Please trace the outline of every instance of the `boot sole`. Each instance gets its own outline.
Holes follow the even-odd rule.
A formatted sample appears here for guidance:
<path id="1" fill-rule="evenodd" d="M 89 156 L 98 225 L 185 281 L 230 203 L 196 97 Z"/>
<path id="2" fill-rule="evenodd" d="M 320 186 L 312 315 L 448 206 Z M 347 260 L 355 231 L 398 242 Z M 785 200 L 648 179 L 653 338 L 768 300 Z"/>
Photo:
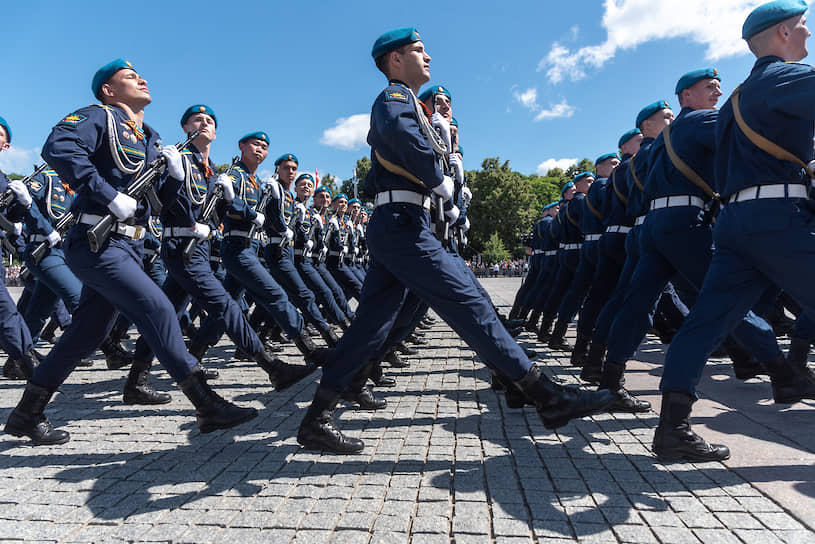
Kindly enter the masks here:
<path id="1" fill-rule="evenodd" d="M 676 455 L 666 454 L 661 454 L 654 451 L 653 453 L 659 461 L 664 463 L 685 462 L 702 462 L 723 461 L 730 458 L 730 454 L 724 457 L 706 458 L 699 456 L 680 454 Z"/>
<path id="2" fill-rule="evenodd" d="M 70 439 L 70 434 L 63 439 L 58 440 L 54 441 L 41 441 L 37 440 L 24 431 L 12 428 L 11 429 L 7 424 L 3 431 L 11 436 L 20 437 L 26 437 L 30 439 L 33 444 L 37 446 L 46 445 L 59 445 L 67 443 Z"/>
<path id="3" fill-rule="evenodd" d="M 317 442 L 312 442 L 308 440 L 303 440 L 298 435 L 297 441 L 303 448 L 316 451 L 328 452 L 340 455 L 352 455 L 357 454 L 364 450 L 364 445 L 363 448 L 348 451 L 342 450 L 336 450 L 329 447 L 324 444 Z"/>
<path id="4" fill-rule="evenodd" d="M 167 398 L 150 400 L 150 399 L 139 398 L 135 398 L 124 396 L 123 399 L 123 404 L 128 405 L 161 405 L 170 403 L 173 399 L 171 397 Z"/>
<path id="5" fill-rule="evenodd" d="M 232 428 L 255 418 L 258 414 L 257 410 L 254 411 L 239 419 L 218 424 L 208 424 L 204 425 L 198 424 L 200 433 L 205 434 L 220 430 Z"/>

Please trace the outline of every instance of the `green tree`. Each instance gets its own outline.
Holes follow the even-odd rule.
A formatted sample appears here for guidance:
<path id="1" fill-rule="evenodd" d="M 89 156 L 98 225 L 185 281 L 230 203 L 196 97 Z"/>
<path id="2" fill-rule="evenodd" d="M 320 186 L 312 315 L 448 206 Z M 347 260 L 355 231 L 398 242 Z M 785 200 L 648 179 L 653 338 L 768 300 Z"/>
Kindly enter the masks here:
<path id="1" fill-rule="evenodd" d="M 340 192 L 343 192 L 342 187 L 342 182 L 335 176 L 329 173 L 325 173 L 320 179 L 319 185 L 324 185 L 330 189 L 332 195 L 335 195 Z"/>
<path id="2" fill-rule="evenodd" d="M 25 176 L 18 174 L 14 173 L 10 173 L 6 175 L 9 180 L 14 180 L 23 179 Z"/>
<path id="3" fill-rule="evenodd" d="M 488 264 L 492 264 L 508 260 L 510 259 L 510 255 L 497 233 L 493 233 L 485 242 L 481 254 L 483 262 Z"/>
<path id="4" fill-rule="evenodd" d="M 488 158 L 483 161 L 481 170 L 466 172 L 473 198 L 467 211 L 471 224 L 471 230 L 467 235 L 474 250 L 482 251 L 492 234 L 497 234 L 505 248 L 522 251 L 519 240 L 519 235 L 530 231 L 535 219 L 539 218 L 538 198 L 532 189 L 532 184 L 529 177 L 510 169 L 509 161 L 501 162 L 499 158 Z"/>
<path id="5" fill-rule="evenodd" d="M 567 179 L 567 183 L 573 179 L 576 175 L 585 171 L 591 171 L 592 173 L 596 173 L 593 161 L 587 158 L 583 158 L 576 164 L 571 166 L 566 170 L 565 175 Z"/>
<path id="6" fill-rule="evenodd" d="M 365 196 L 362 192 L 362 185 L 366 177 L 372 166 L 371 161 L 368 157 L 362 157 L 356 161 L 355 166 L 356 171 L 357 195 L 361 200 L 365 200 Z M 355 194 L 354 189 L 355 180 L 351 178 L 342 182 L 342 191 L 346 193 L 350 198 Z"/>

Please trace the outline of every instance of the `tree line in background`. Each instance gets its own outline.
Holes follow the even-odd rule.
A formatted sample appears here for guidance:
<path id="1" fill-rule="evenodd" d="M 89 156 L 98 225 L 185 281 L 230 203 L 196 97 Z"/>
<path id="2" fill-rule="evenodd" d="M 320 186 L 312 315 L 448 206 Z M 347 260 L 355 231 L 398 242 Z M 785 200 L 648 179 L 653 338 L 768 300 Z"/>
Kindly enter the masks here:
<path id="1" fill-rule="evenodd" d="M 467 212 L 472 226 L 468 234 L 469 245 L 464 255 L 467 259 L 479 253 L 483 262 L 495 263 L 523 257 L 525 250 L 519 236 L 531 232 L 536 220 L 540 218 L 543 206 L 560 198 L 561 188 L 579 173 L 585 171 L 595 171 L 593 161 L 585 158 L 564 170 L 557 168 L 550 169 L 543 177 L 536 174 L 526 175 L 511 169 L 508 161 L 496 157 L 484 159 L 479 170 L 468 170 L 465 177 L 474 197 Z M 353 199 L 355 182 L 353 178 L 342 180 L 327 172 L 319 180 L 320 185 L 327 185 L 334 195 L 341 191 Z M 371 160 L 367 157 L 362 157 L 355 162 L 359 199 L 370 205 L 371 199 L 362 194 L 362 183 L 371 167 Z M 216 166 L 217 172 L 224 172 L 230 165 L 222 164 Z M 17 174 L 8 174 L 9 179 L 19 179 L 24 176 Z"/>

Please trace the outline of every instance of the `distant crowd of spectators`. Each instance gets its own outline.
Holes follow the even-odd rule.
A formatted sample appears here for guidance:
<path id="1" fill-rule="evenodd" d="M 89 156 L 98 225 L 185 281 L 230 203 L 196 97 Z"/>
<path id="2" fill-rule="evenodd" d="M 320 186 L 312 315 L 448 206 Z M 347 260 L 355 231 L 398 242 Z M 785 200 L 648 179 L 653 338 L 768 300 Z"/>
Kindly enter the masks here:
<path id="1" fill-rule="evenodd" d="M 524 275 L 528 269 L 528 263 L 524 258 L 519 260 L 507 261 L 492 264 L 468 262 L 468 264 L 478 278 L 497 277 L 519 277 Z"/>
<path id="2" fill-rule="evenodd" d="M 5 285 L 10 286 L 19 286 L 23 283 L 20 278 L 20 266 L 15 264 L 16 265 L 6 266 L 5 271 Z"/>

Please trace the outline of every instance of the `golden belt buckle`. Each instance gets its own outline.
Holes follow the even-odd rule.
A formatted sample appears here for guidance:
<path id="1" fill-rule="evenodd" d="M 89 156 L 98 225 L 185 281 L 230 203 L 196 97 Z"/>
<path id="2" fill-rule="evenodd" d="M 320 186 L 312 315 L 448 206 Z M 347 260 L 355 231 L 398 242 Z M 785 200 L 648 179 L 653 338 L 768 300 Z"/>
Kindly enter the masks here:
<path id="1" fill-rule="evenodd" d="M 134 240 L 139 240 L 143 238 L 143 234 L 145 230 L 145 228 L 144 227 L 140 225 L 136 225 L 135 228 L 134 233 L 131 238 Z"/>

